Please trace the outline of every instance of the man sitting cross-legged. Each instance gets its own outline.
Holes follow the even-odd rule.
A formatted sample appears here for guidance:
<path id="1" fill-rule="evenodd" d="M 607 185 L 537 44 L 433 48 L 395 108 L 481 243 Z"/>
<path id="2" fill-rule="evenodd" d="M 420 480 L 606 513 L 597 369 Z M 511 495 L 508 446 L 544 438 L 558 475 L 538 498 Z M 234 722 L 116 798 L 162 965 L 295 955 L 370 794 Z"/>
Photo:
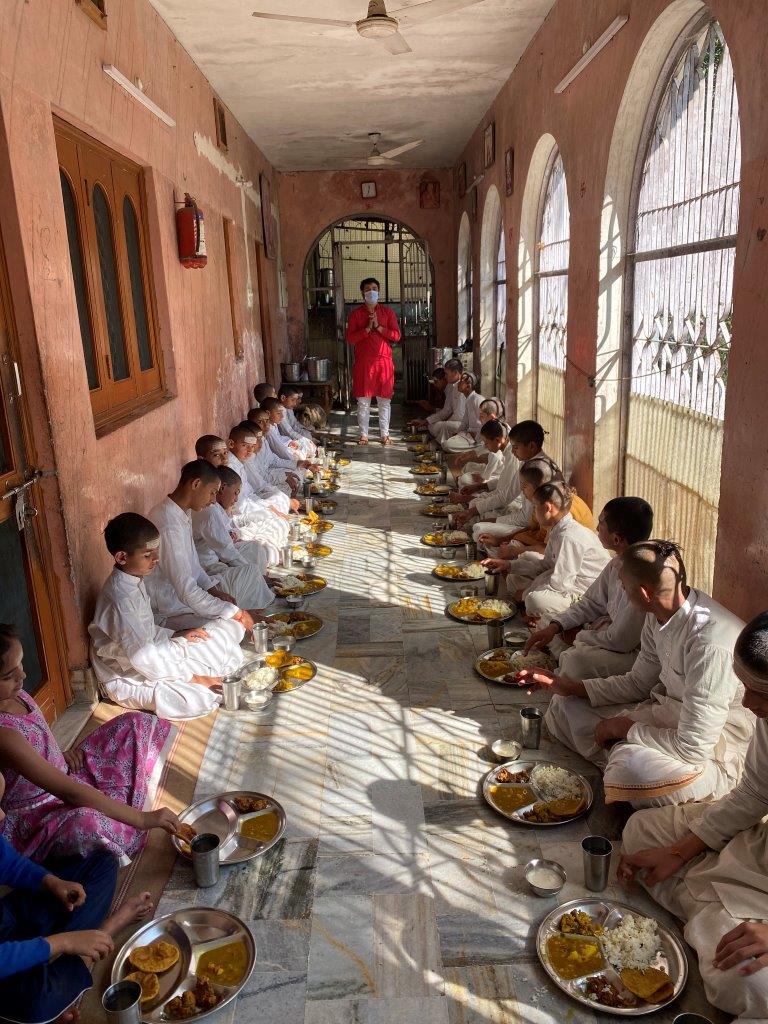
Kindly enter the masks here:
<path id="1" fill-rule="evenodd" d="M 161 542 L 158 530 L 152 522 L 136 513 L 122 513 L 108 523 L 104 532 L 105 543 L 116 563 L 98 598 L 93 620 L 89 626 L 92 665 L 102 691 L 112 701 L 128 709 L 151 711 L 165 719 L 189 719 L 206 715 L 217 707 L 220 699 L 206 687 L 243 665 L 243 655 L 239 645 L 244 635 L 243 625 L 231 619 L 216 619 L 204 622 L 202 628 L 190 628 L 178 635 L 156 622 L 145 583 L 158 562 Z"/>
<path id="2" fill-rule="evenodd" d="M 657 901 L 685 922 L 684 938 L 696 951 L 707 998 L 715 1006 L 735 1017 L 740 1024 L 765 1024 L 768 1013 L 768 612 L 751 621 L 736 639 L 733 668 L 744 687 L 743 704 L 759 719 L 746 758 L 743 775 L 737 787 L 716 801 L 642 810 L 631 817 L 623 832 L 623 854 L 618 873 L 625 885 L 636 877 Z"/>
<path id="3" fill-rule="evenodd" d="M 551 735 L 604 769 L 605 802 L 628 801 L 635 807 L 656 806 L 725 795 L 739 780 L 747 747 L 754 729 L 754 717 L 741 706 L 743 689 L 733 670 L 732 650 L 743 623 L 710 597 L 688 586 L 682 556 L 674 543 L 653 539 L 630 546 L 620 557 L 619 576 L 630 601 L 646 613 L 639 654 L 629 672 L 604 678 L 575 679 L 540 670 L 525 670 L 517 675 L 521 685 L 536 683 L 554 694 L 545 719 Z"/>
<path id="4" fill-rule="evenodd" d="M 581 597 L 598 576 L 609 558 L 594 532 L 576 521 L 571 514 L 571 492 L 563 480 L 541 485 L 532 495 L 535 516 L 540 526 L 547 531 L 548 537 L 543 558 L 526 559 L 522 556 L 513 560 L 494 558 L 484 560 L 483 565 L 495 572 L 507 572 L 507 590 L 517 602 L 525 601 L 526 613 L 545 624 Z"/>
<path id="5" fill-rule="evenodd" d="M 523 653 L 548 645 L 552 652 L 559 655 L 559 671 L 566 676 L 579 679 L 622 674 L 630 670 L 638 654 L 645 613 L 629 600 L 619 577 L 620 556 L 631 544 L 648 539 L 652 530 L 653 514 L 650 504 L 638 497 L 618 497 L 608 502 L 599 516 L 597 534 L 603 546 L 616 554 L 579 601 L 555 616 L 548 626 L 541 628 L 531 636 Z"/>

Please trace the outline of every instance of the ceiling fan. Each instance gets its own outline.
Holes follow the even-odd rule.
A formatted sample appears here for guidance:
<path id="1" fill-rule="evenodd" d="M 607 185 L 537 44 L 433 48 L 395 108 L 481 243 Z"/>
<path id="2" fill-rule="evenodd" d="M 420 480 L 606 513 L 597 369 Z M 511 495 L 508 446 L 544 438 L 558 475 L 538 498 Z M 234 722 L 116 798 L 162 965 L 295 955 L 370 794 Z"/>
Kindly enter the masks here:
<path id="1" fill-rule="evenodd" d="M 379 167 L 394 166 L 397 162 L 395 158 L 417 147 L 422 144 L 424 140 L 415 140 L 393 148 L 382 153 L 379 148 L 379 142 L 381 138 L 381 133 L 377 132 L 372 132 L 368 134 L 373 144 L 372 149 L 367 159 L 368 165 L 372 167 Z"/>
<path id="2" fill-rule="evenodd" d="M 422 24 L 454 13 L 484 1 L 482 0 L 428 0 L 388 13 L 385 6 L 385 0 L 369 0 L 367 17 L 355 22 L 340 20 L 276 14 L 254 11 L 252 16 L 263 19 L 305 24 L 336 27 L 355 28 L 359 35 L 365 38 L 380 39 L 384 47 L 392 54 L 400 54 L 412 52 L 411 47 L 398 30 L 401 25 L 408 27 Z"/>

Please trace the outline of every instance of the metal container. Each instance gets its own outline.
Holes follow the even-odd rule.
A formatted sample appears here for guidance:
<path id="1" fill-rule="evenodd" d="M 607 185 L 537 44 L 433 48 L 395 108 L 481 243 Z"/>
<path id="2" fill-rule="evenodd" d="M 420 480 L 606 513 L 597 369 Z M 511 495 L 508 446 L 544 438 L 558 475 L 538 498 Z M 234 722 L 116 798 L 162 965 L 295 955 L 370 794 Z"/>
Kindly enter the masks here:
<path id="1" fill-rule="evenodd" d="M 447 475 L 448 469 L 446 465 L 442 464 L 440 467 L 440 471 L 438 479 L 438 482 L 442 484 L 447 484 Z"/>
<path id="2" fill-rule="evenodd" d="M 288 636 L 283 636 L 281 637 L 276 637 L 273 641 L 273 647 L 275 651 L 279 650 L 289 652 L 292 650 L 295 644 L 295 638 Z"/>
<path id="3" fill-rule="evenodd" d="M 301 523 L 297 521 L 290 523 L 289 534 L 289 539 L 292 543 L 296 543 L 300 540 L 301 530 Z"/>
<path id="4" fill-rule="evenodd" d="M 504 646 L 504 623 L 489 621 L 487 627 L 488 641 L 489 649 L 496 649 Z"/>
<path id="5" fill-rule="evenodd" d="M 495 597 L 498 592 L 499 586 L 499 574 L 496 573 L 486 572 L 484 579 L 485 585 L 485 594 L 490 597 Z M 503 646 L 503 641 L 502 643 L 494 646 Z"/>
<path id="6" fill-rule="evenodd" d="M 477 597 L 478 593 L 478 588 L 474 586 L 468 585 L 459 588 L 458 593 L 460 598 L 472 598 Z"/>
<path id="7" fill-rule="evenodd" d="M 269 630 L 265 623 L 261 622 L 255 624 L 253 628 L 253 645 L 255 652 L 259 654 L 266 653 L 269 648 Z"/>
<path id="8" fill-rule="evenodd" d="M 292 547 L 289 543 L 281 549 L 280 560 L 281 567 L 286 568 L 291 568 L 293 564 L 293 551 Z"/>
<path id="9" fill-rule="evenodd" d="M 602 892 L 606 889 L 608 882 L 613 845 L 607 838 L 600 836 L 588 836 L 582 842 L 585 887 L 591 891 L 596 892 Z"/>
<path id="10" fill-rule="evenodd" d="M 524 747 L 530 749 L 538 749 L 540 745 L 543 714 L 538 708 L 532 707 L 523 707 L 520 712 L 521 728 L 521 739 Z"/>
<path id="11" fill-rule="evenodd" d="M 237 711 L 239 707 L 241 688 L 241 683 L 240 674 L 225 677 L 222 681 L 222 689 L 224 705 L 225 710 L 232 712 Z"/>
<path id="12" fill-rule="evenodd" d="M 307 515 L 313 511 L 313 499 L 311 495 L 305 495 L 305 510 Z"/>
<path id="13" fill-rule="evenodd" d="M 528 884 L 536 895 L 543 897 L 552 897 L 557 895 L 563 888 L 567 880 L 567 874 L 562 865 L 555 861 L 537 858 L 529 861 L 524 870 L 524 875 Z M 542 868 L 550 870 L 559 881 L 551 887 L 538 885 L 534 881 L 536 870 Z"/>
<path id="14" fill-rule="evenodd" d="M 195 881 L 198 886 L 204 888 L 212 886 L 218 882 L 220 873 L 220 837 L 212 833 L 204 833 L 195 837 L 190 843 L 191 857 Z"/>
<path id="15" fill-rule="evenodd" d="M 308 500 L 311 496 L 311 481 L 308 479 L 304 479 L 302 486 L 303 497 Z"/>
<path id="16" fill-rule="evenodd" d="M 465 545 L 465 549 L 466 557 L 467 561 L 471 562 L 477 560 L 477 555 L 478 555 L 476 542 L 472 541 L 468 541 Z"/>
<path id="17" fill-rule="evenodd" d="M 295 383 L 301 380 L 302 370 L 301 362 L 289 362 L 287 363 L 281 363 L 281 372 L 283 381 L 289 383 Z"/>
<path id="18" fill-rule="evenodd" d="M 141 1004 L 142 988 L 136 981 L 124 980 L 112 985 L 104 993 L 102 999 L 102 1006 L 105 1012 L 105 1020 L 111 1024 L 141 1024 Z"/>
<path id="19" fill-rule="evenodd" d="M 453 358 L 453 348 L 430 348 L 428 351 L 428 364 L 430 372 L 439 367 L 443 366 L 445 362 Z"/>
<path id="20" fill-rule="evenodd" d="M 331 363 L 330 359 L 318 357 L 308 357 L 305 362 L 307 371 L 308 380 L 311 382 L 326 382 L 330 380 L 331 374 Z"/>

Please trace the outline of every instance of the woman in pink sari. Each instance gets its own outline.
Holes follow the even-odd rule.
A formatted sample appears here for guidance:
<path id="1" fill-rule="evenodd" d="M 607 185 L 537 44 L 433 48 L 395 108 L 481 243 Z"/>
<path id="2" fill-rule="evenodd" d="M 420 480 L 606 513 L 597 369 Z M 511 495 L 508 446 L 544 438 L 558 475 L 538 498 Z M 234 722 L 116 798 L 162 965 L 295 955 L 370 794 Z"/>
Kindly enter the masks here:
<path id="1" fill-rule="evenodd" d="M 120 857 L 134 857 L 143 847 L 148 829 L 159 827 L 172 834 L 180 828 L 177 817 L 167 808 L 149 812 L 143 810 L 151 772 L 170 730 L 170 723 L 141 712 L 126 713 L 96 729 L 75 749 L 63 754 L 33 698 L 24 692 L 23 649 L 12 627 L 0 624 L 0 769 L 6 778 L 6 791 L 1 804 L 5 813 L 4 836 L 18 852 L 39 862 L 49 855 L 85 855 L 96 849 L 105 849 Z"/>

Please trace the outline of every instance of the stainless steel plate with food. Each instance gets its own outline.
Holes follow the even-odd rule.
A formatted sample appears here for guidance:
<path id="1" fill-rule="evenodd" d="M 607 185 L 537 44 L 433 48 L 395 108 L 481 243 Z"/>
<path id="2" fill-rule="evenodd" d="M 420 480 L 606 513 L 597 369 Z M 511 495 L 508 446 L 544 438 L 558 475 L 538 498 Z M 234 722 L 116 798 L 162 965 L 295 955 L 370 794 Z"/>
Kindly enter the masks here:
<path id="1" fill-rule="evenodd" d="M 478 657 L 474 663 L 475 670 L 486 680 L 509 686 L 517 686 L 516 673 L 526 668 L 530 669 L 541 668 L 553 670 L 557 667 L 557 661 L 548 654 L 541 651 L 532 651 L 529 655 L 524 655 L 521 650 L 508 647 L 488 650 Z"/>
<path id="2" fill-rule="evenodd" d="M 265 619 L 271 637 L 289 636 L 298 641 L 314 636 L 323 628 L 323 621 L 320 617 L 301 611 L 292 611 L 269 615 Z"/>
<path id="3" fill-rule="evenodd" d="M 424 463 L 411 467 L 408 471 L 410 474 L 420 476 L 429 476 L 436 477 L 440 475 L 441 471 L 440 467 L 434 464 Z"/>
<path id="4" fill-rule="evenodd" d="M 312 510 L 317 513 L 324 516 L 332 516 L 336 511 L 338 506 L 338 502 L 329 498 L 312 498 Z M 306 508 L 303 501 L 300 506 L 300 510 L 302 514 L 306 514 Z"/>
<path id="5" fill-rule="evenodd" d="M 476 625 L 487 625 L 491 623 L 503 623 L 516 616 L 516 607 L 512 604 L 493 598 L 467 597 L 457 599 L 446 606 L 445 612 L 451 618 L 462 623 Z"/>
<path id="6" fill-rule="evenodd" d="M 582 817 L 589 811 L 593 801 L 593 791 L 587 779 L 578 773 L 549 762 L 522 761 L 518 760 L 500 765 L 485 776 L 483 783 L 483 796 L 490 806 L 514 823 L 535 828 L 558 826 Z"/>
<path id="7" fill-rule="evenodd" d="M 471 539 L 469 535 L 463 531 L 446 531 L 448 530 L 425 534 L 420 538 L 420 542 L 426 546 L 435 547 L 459 547 L 464 545 Z"/>
<path id="8" fill-rule="evenodd" d="M 321 577 L 310 573 L 296 572 L 270 579 L 269 583 L 274 592 L 279 596 L 284 597 L 293 595 L 302 596 L 308 596 L 323 590 L 327 585 L 327 581 Z"/>
<path id="9" fill-rule="evenodd" d="M 441 484 L 432 481 L 416 486 L 415 493 L 420 496 L 432 496 L 436 495 L 445 496 L 449 496 L 451 488 L 448 484 Z"/>
<path id="10" fill-rule="evenodd" d="M 314 678 L 317 673 L 317 666 L 312 662 L 298 655 L 293 655 L 287 651 L 276 651 L 263 656 L 264 664 L 278 671 L 279 679 L 274 688 L 274 693 L 284 693 L 298 689 Z"/>
<path id="11" fill-rule="evenodd" d="M 420 505 L 418 511 L 422 515 L 437 518 L 447 518 L 447 513 L 443 510 L 443 506 L 439 500 Z"/>
<path id="12" fill-rule="evenodd" d="M 444 582 L 463 583 L 477 583 L 484 579 L 485 572 L 479 562 L 462 563 L 458 562 L 439 563 L 432 571 L 432 575 Z"/>
<path id="13" fill-rule="evenodd" d="M 432 447 L 427 443 L 416 443 L 414 444 L 409 444 L 408 451 L 414 455 L 423 455 L 429 453 Z"/>
<path id="14" fill-rule="evenodd" d="M 141 1018 L 147 1024 L 186 1019 L 201 1020 L 220 1010 L 232 1001 L 247 983 L 256 962 L 256 946 L 252 933 L 242 920 L 227 912 L 211 908 L 189 907 L 150 921 L 133 934 L 116 956 L 112 970 L 112 983 L 129 978 L 139 983 L 142 989 Z"/>
<path id="15" fill-rule="evenodd" d="M 220 864 L 235 864 L 244 862 L 260 856 L 277 843 L 285 830 L 286 818 L 283 808 L 276 800 L 264 794 L 250 791 L 232 791 L 201 800 L 191 805 L 179 814 L 185 837 L 173 836 L 171 841 L 181 856 L 190 857 L 189 840 L 200 834 L 213 833 L 220 838 Z"/>
<path id="16" fill-rule="evenodd" d="M 619 1016 L 639 1016 L 653 1013 L 674 1001 L 682 992 L 687 981 L 688 967 L 683 944 L 676 934 L 658 920 L 624 904 L 605 899 L 593 898 L 573 901 L 560 905 L 545 918 L 538 929 L 536 943 L 538 956 L 547 974 L 563 992 L 578 1002 L 594 1010 Z"/>

